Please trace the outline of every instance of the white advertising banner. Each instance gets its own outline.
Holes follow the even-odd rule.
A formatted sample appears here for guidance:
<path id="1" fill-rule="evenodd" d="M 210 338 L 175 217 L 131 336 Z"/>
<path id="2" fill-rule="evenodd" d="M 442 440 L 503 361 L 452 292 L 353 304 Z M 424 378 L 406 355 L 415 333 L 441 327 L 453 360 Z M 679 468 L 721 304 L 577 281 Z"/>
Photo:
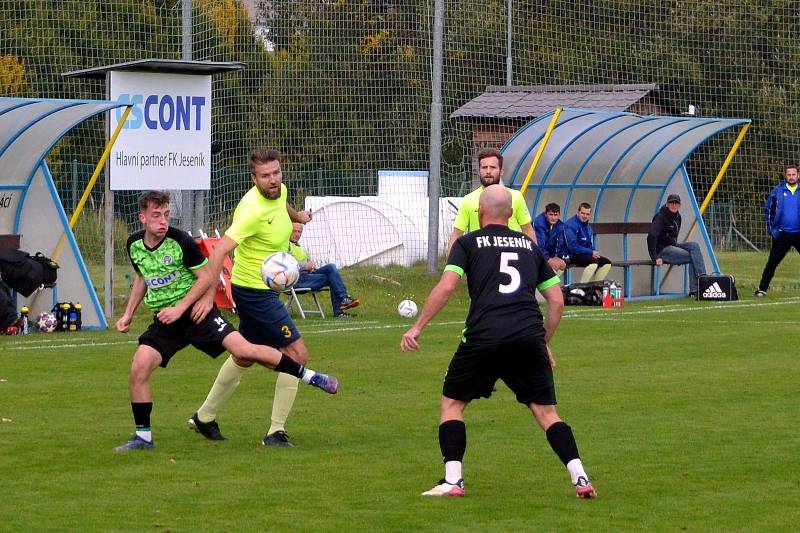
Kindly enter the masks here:
<path id="1" fill-rule="evenodd" d="M 132 103 L 133 107 L 110 155 L 110 189 L 115 190 L 145 190 L 149 189 L 210 190 L 211 159 L 211 76 L 111 71 L 109 83 L 109 99 Z M 119 109 L 111 113 L 111 132 L 115 131 L 125 109 Z"/>

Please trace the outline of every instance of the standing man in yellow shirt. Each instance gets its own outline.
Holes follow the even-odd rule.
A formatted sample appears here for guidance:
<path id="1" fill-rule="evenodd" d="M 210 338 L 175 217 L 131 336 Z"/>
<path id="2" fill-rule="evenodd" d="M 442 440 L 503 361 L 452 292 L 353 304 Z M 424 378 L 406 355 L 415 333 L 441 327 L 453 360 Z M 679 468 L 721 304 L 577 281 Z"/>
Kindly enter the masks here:
<path id="1" fill-rule="evenodd" d="M 456 215 L 448 247 L 448 254 L 456 240 L 468 231 L 477 231 L 480 227 L 478 217 L 479 199 L 486 187 L 501 183 L 503 164 L 503 156 L 495 149 L 484 149 L 478 154 L 479 170 L 481 186 L 464 197 Z M 532 226 L 532 219 L 524 198 L 520 191 L 513 189 L 509 189 L 512 200 L 512 215 L 508 222 L 508 227 L 513 230 L 520 231 L 537 244 L 535 232 Z"/>
<path id="2" fill-rule="evenodd" d="M 231 279 L 232 292 L 240 319 L 240 333 L 251 342 L 270 346 L 288 354 L 292 359 L 305 366 L 308 356 L 308 351 L 301 336 L 277 292 L 266 286 L 260 274 L 262 262 L 271 253 L 288 251 L 293 222 L 304 224 L 311 220 L 311 212 L 297 211 L 287 203 L 287 188 L 282 182 L 280 154 L 277 150 L 257 148 L 250 155 L 249 162 L 251 177 L 254 185 L 243 197 L 234 211 L 233 221 L 210 255 L 211 279 L 217 279 L 222 269 L 224 257 L 235 249 L 234 262 Z M 190 427 L 210 438 L 201 427 L 215 421 L 218 410 L 230 396 L 238 385 L 242 375 L 252 363 L 230 358 L 222 366 L 206 400 L 189 422 Z M 297 394 L 299 379 L 288 374 L 280 374 L 277 380 L 271 418 L 271 425 L 263 441 L 264 446 L 293 447 L 284 426 Z"/>

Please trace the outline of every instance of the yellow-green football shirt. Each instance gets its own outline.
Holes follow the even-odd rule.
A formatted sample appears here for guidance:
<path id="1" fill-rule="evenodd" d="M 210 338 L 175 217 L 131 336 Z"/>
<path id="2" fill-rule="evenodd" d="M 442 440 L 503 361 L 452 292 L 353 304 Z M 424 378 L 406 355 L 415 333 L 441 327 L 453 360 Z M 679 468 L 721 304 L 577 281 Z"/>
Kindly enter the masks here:
<path id="1" fill-rule="evenodd" d="M 289 252 L 298 262 L 301 266 L 306 263 L 309 262 L 308 255 L 304 248 L 300 245 L 290 241 L 289 246 Z"/>
<path id="2" fill-rule="evenodd" d="M 485 187 L 481 186 L 464 197 L 457 213 L 454 223 L 454 227 L 462 232 L 473 231 L 477 231 L 480 227 L 478 216 L 479 200 L 482 193 Z M 513 230 L 520 231 L 522 226 L 531 222 L 531 216 L 526 205 L 524 197 L 517 189 L 509 189 L 512 199 L 512 207 L 513 211 L 512 216 L 509 220 L 508 227 Z"/>
<path id="3" fill-rule="evenodd" d="M 274 200 L 266 199 L 255 186 L 246 193 L 234 211 L 233 222 L 224 234 L 237 243 L 234 258 L 234 264 L 231 279 L 232 283 L 244 287 L 262 289 L 268 288 L 261 277 L 261 267 L 265 258 L 273 253 L 287 251 L 292 231 L 292 223 L 287 210 L 287 188 L 282 183 L 280 197 Z"/>

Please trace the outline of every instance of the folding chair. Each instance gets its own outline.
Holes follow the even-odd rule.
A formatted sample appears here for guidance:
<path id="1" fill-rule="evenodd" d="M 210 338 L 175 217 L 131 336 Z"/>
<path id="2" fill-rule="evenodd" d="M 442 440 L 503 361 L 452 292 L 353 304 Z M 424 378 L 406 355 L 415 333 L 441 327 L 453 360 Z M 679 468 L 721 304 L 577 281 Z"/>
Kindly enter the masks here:
<path id="1" fill-rule="evenodd" d="M 283 293 L 287 296 L 286 307 L 290 314 L 293 306 L 296 305 L 302 319 L 306 319 L 306 314 L 317 315 L 324 319 L 325 317 L 322 307 L 317 297 L 317 294 L 324 291 L 330 291 L 329 287 L 325 287 L 315 290 L 305 287 L 293 287 Z M 310 294 L 317 309 L 309 308 L 304 309 L 298 297 L 300 295 L 306 295 Z"/>

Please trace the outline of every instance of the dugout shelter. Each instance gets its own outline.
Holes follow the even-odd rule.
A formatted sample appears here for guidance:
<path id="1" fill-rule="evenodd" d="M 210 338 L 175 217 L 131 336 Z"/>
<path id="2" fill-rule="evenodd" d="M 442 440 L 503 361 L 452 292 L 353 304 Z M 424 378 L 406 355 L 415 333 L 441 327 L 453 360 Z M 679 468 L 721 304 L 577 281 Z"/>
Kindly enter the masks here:
<path id="1" fill-rule="evenodd" d="M 592 223 L 649 223 L 670 194 L 679 194 L 682 199 L 681 211 L 682 225 L 678 242 L 695 241 L 701 246 L 708 271 L 719 271 L 719 266 L 701 215 L 749 126 L 751 120 L 685 116 L 644 116 L 633 113 L 571 108 L 561 108 L 534 119 L 520 129 L 503 146 L 505 184 L 524 192 L 527 204 L 533 217 L 542 212 L 546 204 L 554 202 L 561 206 L 562 220 L 574 216 L 581 201 L 592 205 Z M 699 205 L 685 163 L 699 147 L 724 131 L 734 129 L 740 132 L 705 201 Z M 659 277 L 650 275 L 652 267 L 640 266 L 629 281 L 630 296 L 681 295 L 687 291 L 685 268 L 662 268 Z M 649 259 L 645 235 L 605 234 L 596 236 L 596 247 L 605 256 L 620 262 Z M 621 280 L 624 274 L 615 268 L 610 275 L 611 279 Z"/>
<path id="2" fill-rule="evenodd" d="M 46 162 L 45 157 L 54 145 L 74 127 L 91 117 L 127 105 L 113 101 L 71 100 L 0 97 L 0 234 L 19 236 L 19 247 L 29 253 L 41 252 L 59 262 L 58 281 L 53 289 L 45 289 L 26 298 L 17 294 L 17 307 L 30 306 L 32 318 L 42 311 L 49 311 L 56 302 L 71 301 L 82 305 L 82 327 L 89 329 L 106 329 L 107 323 L 98 299 Z"/>

